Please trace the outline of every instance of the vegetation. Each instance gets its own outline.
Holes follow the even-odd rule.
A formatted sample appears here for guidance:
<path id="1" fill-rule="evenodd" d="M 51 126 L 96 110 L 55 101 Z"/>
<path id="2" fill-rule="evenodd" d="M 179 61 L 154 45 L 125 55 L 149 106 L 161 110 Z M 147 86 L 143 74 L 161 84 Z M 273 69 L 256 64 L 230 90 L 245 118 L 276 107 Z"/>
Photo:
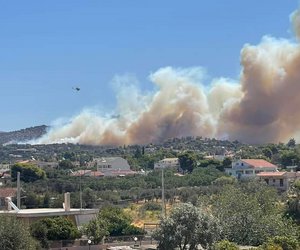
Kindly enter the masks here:
<path id="1" fill-rule="evenodd" d="M 239 250 L 238 246 L 234 243 L 231 242 L 227 240 L 224 240 L 220 241 L 214 244 L 213 249 L 214 250 Z"/>
<path id="2" fill-rule="evenodd" d="M 166 230 L 172 237 L 167 239 L 162 232 L 156 236 L 160 243 L 160 249 L 166 249 L 170 246 L 192 249 L 197 244 L 214 249 L 235 249 L 235 244 L 259 246 L 263 249 L 288 249 L 287 246 L 298 247 L 300 214 L 300 181 L 295 181 L 288 193 L 279 194 L 276 190 L 256 181 L 239 181 L 225 174 L 224 169 L 231 166 L 232 159 L 230 155 L 222 160 L 213 159 L 212 155 L 230 153 L 236 158 L 254 158 L 265 159 L 279 166 L 284 170 L 287 166 L 300 165 L 300 147 L 293 138 L 286 143 L 259 145 L 248 145 L 237 142 L 223 141 L 199 137 L 187 137 L 170 139 L 159 144 L 137 145 L 114 147 L 65 144 L 47 145 L 0 145 L 0 157 L 3 163 L 21 159 L 25 160 L 32 159 L 59 163 L 58 168 L 46 167 L 40 168 L 30 163 L 15 163 L 12 168 L 12 182 L 5 186 L 15 186 L 17 171 L 21 172 L 22 190 L 22 206 L 27 208 L 48 207 L 62 207 L 63 192 L 71 192 L 71 206 L 79 208 L 81 204 L 80 197 L 84 208 L 103 208 L 96 218 L 84 227 L 83 233 L 98 243 L 106 236 L 143 234 L 141 230 L 133 225 L 140 225 L 142 217 L 156 222 L 161 210 L 161 172 L 153 170 L 154 163 L 166 157 L 178 157 L 182 171 L 180 176 L 175 170 L 165 170 L 165 197 L 168 208 L 175 207 L 163 221 L 160 230 Z M 91 162 L 94 157 L 105 157 L 108 156 L 121 156 L 127 159 L 134 170 L 142 170 L 138 176 L 96 178 L 90 177 L 70 177 L 70 170 L 75 171 L 81 169 L 95 169 Z M 40 221 L 30 228 L 32 233 L 44 248 L 50 239 L 66 238 L 71 239 L 78 233 L 65 234 L 66 231 L 60 232 L 61 236 L 51 233 L 51 227 L 58 227 L 59 222 Z M 131 212 L 137 222 L 133 224 L 133 220 L 126 212 Z M 193 222 L 183 216 L 190 213 Z M 61 222 L 60 227 L 67 226 L 67 222 Z M 136 212 L 130 209 L 135 206 Z M 177 206 L 180 203 L 190 203 Z M 188 233 L 185 228 L 191 229 Z M 189 235 L 192 231 L 196 234 Z"/>
<path id="3" fill-rule="evenodd" d="M 96 218 L 92 220 L 85 226 L 83 231 L 86 235 L 94 240 L 94 243 L 98 243 L 102 240 L 104 236 L 111 236 L 134 235 L 139 235 L 145 233 L 141 229 L 132 225 L 132 218 L 128 215 L 121 209 L 117 207 L 113 207 L 109 206 L 102 209 L 98 213 Z"/>
<path id="4" fill-rule="evenodd" d="M 210 246 L 220 238 L 221 230 L 218 225 L 216 218 L 192 205 L 193 204 L 186 203 L 178 206 L 173 209 L 168 217 L 163 218 L 159 229 L 155 232 L 154 237 L 158 242 L 158 249 L 162 250 L 166 250 L 179 248 L 182 250 L 188 250 L 197 249 L 197 246 L 200 245 L 205 248 Z"/>
<path id="5" fill-rule="evenodd" d="M 271 238 L 261 246 L 260 245 L 259 250 L 299 250 L 300 248 L 299 242 L 295 239 L 290 237 L 284 236 L 286 237 L 277 237 L 279 236 Z"/>
<path id="6" fill-rule="evenodd" d="M 44 179 L 46 175 L 44 170 L 40 169 L 40 168 L 33 164 L 27 163 L 15 163 L 11 168 L 11 175 L 13 180 L 16 181 L 17 177 L 17 172 L 20 172 L 20 180 L 24 181 L 25 182 L 33 182 L 37 180 Z"/>
<path id="7" fill-rule="evenodd" d="M 48 247 L 48 241 L 59 240 L 67 240 L 79 238 L 81 235 L 76 226 L 68 219 L 64 217 L 55 217 L 51 218 L 47 218 L 39 220 L 31 225 L 30 230 L 32 236 L 36 238 L 40 242 L 42 247 Z"/>
<path id="8" fill-rule="evenodd" d="M 21 250 L 19 249 L 29 250 L 38 249 L 38 245 L 35 241 L 31 236 L 27 227 L 15 217 L 14 216 L 0 215 L 0 235 L 1 249 L 4 250 Z"/>
<path id="9" fill-rule="evenodd" d="M 297 236 L 297 231 L 295 226 L 290 219 L 284 218 L 279 198 L 275 190 L 255 181 L 249 181 L 236 186 L 227 186 L 207 202 L 203 202 L 202 205 L 211 206 L 213 215 L 219 219 L 222 229 L 223 237 L 231 241 L 241 245 L 252 245 L 256 246 L 261 244 L 269 238 L 273 236 L 288 236 L 296 238 Z"/>

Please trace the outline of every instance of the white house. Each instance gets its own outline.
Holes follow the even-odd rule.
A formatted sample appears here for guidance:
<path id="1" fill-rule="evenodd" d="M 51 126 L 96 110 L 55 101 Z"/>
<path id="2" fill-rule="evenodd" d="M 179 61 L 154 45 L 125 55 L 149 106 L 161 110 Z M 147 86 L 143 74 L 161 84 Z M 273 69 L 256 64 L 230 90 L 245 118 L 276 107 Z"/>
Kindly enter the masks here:
<path id="1" fill-rule="evenodd" d="M 285 171 L 281 172 L 262 172 L 256 175 L 261 180 L 265 181 L 268 185 L 276 188 L 277 190 L 282 191 L 287 191 L 292 183 L 300 178 L 300 172 L 289 172 Z"/>
<path id="2" fill-rule="evenodd" d="M 161 160 L 158 162 L 154 164 L 154 169 L 171 168 L 175 168 L 175 169 L 179 168 L 180 164 L 179 163 L 179 159 L 177 158 L 163 158 L 165 159 Z"/>
<path id="3" fill-rule="evenodd" d="M 258 174 L 262 172 L 277 172 L 279 168 L 275 165 L 265 160 L 261 159 L 241 159 L 236 161 L 232 162 L 232 167 L 230 168 L 226 168 L 225 171 L 228 174 L 237 178 L 241 178 L 254 177 Z"/>
<path id="4" fill-rule="evenodd" d="M 102 172 L 116 170 L 130 170 L 130 166 L 127 161 L 124 158 L 120 157 L 104 157 L 102 158 L 96 158 L 94 159 L 92 164 L 97 167 L 97 170 Z"/>

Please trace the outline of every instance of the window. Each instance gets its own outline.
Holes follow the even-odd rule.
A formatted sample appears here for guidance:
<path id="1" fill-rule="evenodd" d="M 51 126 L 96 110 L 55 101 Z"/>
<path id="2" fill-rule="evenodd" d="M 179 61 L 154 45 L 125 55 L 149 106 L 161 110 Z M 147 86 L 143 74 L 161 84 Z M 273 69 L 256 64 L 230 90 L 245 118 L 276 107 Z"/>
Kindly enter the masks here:
<path id="1" fill-rule="evenodd" d="M 273 183 L 275 183 L 275 181 L 277 180 L 273 179 Z"/>
<path id="2" fill-rule="evenodd" d="M 280 179 L 280 187 L 284 186 L 283 185 L 283 179 Z"/>
<path id="3" fill-rule="evenodd" d="M 265 179 L 265 181 L 268 185 L 269 183 L 269 179 Z"/>

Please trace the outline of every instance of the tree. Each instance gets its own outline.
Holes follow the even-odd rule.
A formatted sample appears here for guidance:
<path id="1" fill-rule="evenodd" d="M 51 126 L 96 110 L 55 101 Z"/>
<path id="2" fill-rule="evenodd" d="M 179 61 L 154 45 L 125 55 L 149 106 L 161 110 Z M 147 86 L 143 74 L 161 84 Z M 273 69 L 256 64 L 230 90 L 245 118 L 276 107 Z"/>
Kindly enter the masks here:
<path id="1" fill-rule="evenodd" d="M 237 183 L 237 179 L 235 177 L 229 176 L 222 176 L 218 178 L 214 181 L 213 180 L 213 185 L 218 186 L 232 185 Z"/>
<path id="2" fill-rule="evenodd" d="M 222 162 L 222 165 L 225 167 L 231 167 L 232 161 L 233 160 L 229 157 L 225 157 Z"/>
<path id="3" fill-rule="evenodd" d="M 45 171 L 33 164 L 29 163 L 15 163 L 11 168 L 11 173 L 13 181 L 16 181 L 17 177 L 17 172 L 20 172 L 20 179 L 25 182 L 33 182 L 40 179 L 44 179 L 46 176 Z"/>
<path id="4" fill-rule="evenodd" d="M 287 145 L 288 147 L 293 148 L 296 146 L 296 142 L 294 138 L 292 138 L 288 141 Z"/>
<path id="5" fill-rule="evenodd" d="M 271 159 L 273 154 L 271 149 L 268 147 L 267 147 L 263 149 L 262 152 L 266 158 L 267 157 L 269 159 Z"/>
<path id="6" fill-rule="evenodd" d="M 15 217 L 6 215 L 0 215 L 0 241 L 1 249 L 4 250 L 17 250 L 21 249 L 28 250 L 37 249 L 38 245 L 30 235 L 28 228 L 20 221 Z"/>
<path id="7" fill-rule="evenodd" d="M 83 231 L 85 235 L 89 237 L 87 238 L 91 238 L 93 239 L 93 243 L 96 244 L 100 243 L 102 241 L 103 237 L 109 235 L 108 228 L 106 221 L 98 219 L 92 219 L 88 224 L 84 226 Z"/>
<path id="8" fill-rule="evenodd" d="M 212 209 L 213 213 L 220 221 L 223 232 L 223 237 L 233 242 L 243 245 L 258 245 L 264 243 L 270 236 L 295 236 L 297 232 L 296 232 L 295 227 L 290 220 L 284 218 L 279 206 L 276 191 L 262 184 L 252 181 L 244 183 L 237 187 L 231 186 L 227 186 L 218 196 L 213 199 Z"/>
<path id="9" fill-rule="evenodd" d="M 286 150 L 281 153 L 280 158 L 281 164 L 285 166 L 290 166 L 299 164 L 300 160 L 300 158 L 298 154 L 293 150 Z"/>
<path id="10" fill-rule="evenodd" d="M 288 237 L 280 237 L 276 236 L 276 237 L 271 238 L 266 242 L 258 249 L 263 250 L 276 249 L 281 250 L 300 250 L 300 246 L 298 241 L 294 238 Z"/>
<path id="11" fill-rule="evenodd" d="M 50 240 L 66 240 L 75 239 L 79 237 L 80 237 L 80 233 L 77 228 L 68 218 L 62 217 L 55 217 L 51 218 L 45 218 L 38 221 L 32 224 L 30 228 L 31 234 L 35 238 L 40 241 L 42 246 L 47 246 L 47 241 Z"/>
<path id="12" fill-rule="evenodd" d="M 72 164 L 71 160 L 67 159 L 65 160 L 63 160 L 59 162 L 59 168 L 62 169 L 66 170 L 71 169 L 75 168 L 74 167 L 73 162 Z"/>
<path id="13" fill-rule="evenodd" d="M 118 236 L 132 234 L 143 234 L 144 232 L 140 229 L 131 225 L 132 220 L 131 217 L 124 213 L 124 211 L 117 207 L 113 207 L 109 206 L 104 208 L 100 210 L 97 216 L 96 220 L 103 221 L 107 225 L 107 229 L 109 233 L 110 236 Z"/>
<path id="14" fill-rule="evenodd" d="M 183 171 L 191 173 L 196 166 L 197 166 L 197 162 L 196 158 L 194 154 L 190 152 L 184 152 L 178 156 L 180 167 Z"/>
<path id="15" fill-rule="evenodd" d="M 82 196 L 83 201 L 84 201 L 86 209 L 87 208 L 91 208 L 93 207 L 95 202 L 96 202 L 97 198 L 94 191 L 93 190 L 89 188 L 85 188 L 83 191 Z"/>
<path id="16" fill-rule="evenodd" d="M 193 250 L 198 249 L 198 244 L 205 248 L 210 246 L 219 239 L 220 233 L 220 229 L 217 222 L 215 218 L 201 210 L 189 203 L 184 203 L 174 208 L 171 212 L 170 216 L 162 219 L 160 227 L 154 234 L 154 238 L 158 241 L 158 249 L 163 250 L 175 249 L 178 247 L 182 250 Z"/>

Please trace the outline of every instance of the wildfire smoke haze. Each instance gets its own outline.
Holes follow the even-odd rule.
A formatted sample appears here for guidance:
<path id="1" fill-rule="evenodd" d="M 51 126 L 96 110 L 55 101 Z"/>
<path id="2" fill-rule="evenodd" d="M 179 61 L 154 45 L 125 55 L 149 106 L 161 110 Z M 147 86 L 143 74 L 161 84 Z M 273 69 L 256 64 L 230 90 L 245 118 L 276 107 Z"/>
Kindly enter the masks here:
<path id="1" fill-rule="evenodd" d="M 262 38 L 261 42 L 255 46 L 246 44 L 241 51 L 241 67 L 240 79 L 236 81 L 225 78 L 216 79 L 208 86 L 203 83 L 205 74 L 202 68 L 198 67 L 185 69 L 168 67 L 162 68 L 151 74 L 150 79 L 156 86 L 156 92 L 144 94 L 134 85 L 129 82 L 133 79 L 118 76 L 112 81 L 118 86 L 116 116 L 106 115 L 100 115 L 91 110 L 85 110 L 62 125 L 55 126 L 43 137 L 34 143 L 61 143 L 66 142 L 97 145 L 102 144 L 120 145 L 127 144 L 141 144 L 160 141 L 171 137 L 196 136 L 223 138 L 251 143 L 257 143 L 286 141 L 291 137 L 300 139 L 299 125 L 300 119 L 299 109 L 300 105 L 300 44 L 284 39 L 278 39 L 267 36 Z M 296 11 L 290 16 L 296 36 L 300 39 L 300 11 Z"/>

